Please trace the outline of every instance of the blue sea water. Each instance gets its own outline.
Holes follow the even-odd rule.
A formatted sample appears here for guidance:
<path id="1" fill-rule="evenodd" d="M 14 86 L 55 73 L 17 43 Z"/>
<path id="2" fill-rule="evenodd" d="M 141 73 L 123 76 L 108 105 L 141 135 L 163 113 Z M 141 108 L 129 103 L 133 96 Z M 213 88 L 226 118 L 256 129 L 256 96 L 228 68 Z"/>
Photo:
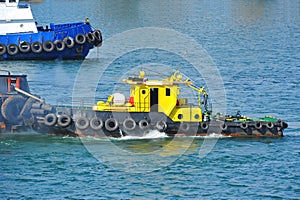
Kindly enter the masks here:
<path id="1" fill-rule="evenodd" d="M 45 98 L 47 103 L 56 104 L 70 104 L 74 99 L 74 85 L 78 83 L 88 87 L 97 85 L 96 90 L 82 93 L 82 98 L 90 97 L 90 93 L 96 92 L 96 99 L 104 98 L 112 92 L 122 77 L 135 68 L 146 63 L 149 69 L 161 75 L 168 75 L 167 65 L 179 69 L 197 81 L 210 86 L 204 76 L 197 76 L 187 58 L 199 55 L 191 55 L 190 46 L 181 46 L 181 40 L 170 44 L 176 50 L 186 51 L 186 57 L 162 50 L 158 47 L 135 50 L 120 56 L 110 64 L 99 83 L 94 83 L 92 77 L 78 81 L 78 73 L 87 70 L 86 65 L 95 70 L 95 75 L 106 60 L 104 49 L 114 38 L 135 29 L 149 27 L 175 31 L 198 43 L 209 55 L 220 75 L 225 95 L 226 114 L 234 114 L 239 109 L 242 114 L 252 117 L 275 116 L 288 122 L 289 126 L 285 131 L 283 138 L 245 139 L 211 137 L 212 138 L 190 138 L 170 139 L 161 134 L 154 134 L 142 139 L 132 138 L 125 138 L 117 140 L 101 139 L 91 137 L 83 138 L 59 137 L 40 135 L 33 132 L 0 135 L 0 199 L 300 199 L 300 193 L 300 94 L 300 2 L 296 0 L 278 1 L 244 0 L 224 1 L 138 1 L 75 0 L 71 1 L 46 0 L 40 3 L 31 3 L 34 16 L 41 26 L 53 22 L 60 23 L 78 21 L 82 21 L 89 17 L 91 24 L 102 31 L 104 40 L 103 46 L 89 53 L 102 59 L 88 58 L 84 61 L 27 61 L 1 62 L 0 67 L 15 73 L 27 74 L 32 93 Z M 141 40 L 150 34 L 157 35 L 157 33 L 147 33 L 136 38 Z M 126 41 L 113 41 L 121 47 Z M 162 34 L 162 40 L 167 41 L 171 40 Z M 218 103 L 220 99 L 214 99 L 213 103 Z"/>

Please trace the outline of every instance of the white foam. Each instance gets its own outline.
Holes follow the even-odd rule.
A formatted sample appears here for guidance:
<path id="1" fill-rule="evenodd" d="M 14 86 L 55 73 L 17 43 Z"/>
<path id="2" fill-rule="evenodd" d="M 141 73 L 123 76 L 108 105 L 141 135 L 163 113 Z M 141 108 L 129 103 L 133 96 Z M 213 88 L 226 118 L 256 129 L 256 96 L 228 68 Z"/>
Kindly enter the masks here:
<path id="1" fill-rule="evenodd" d="M 229 138 L 233 136 L 225 136 L 221 134 L 217 133 L 211 133 L 211 134 L 204 136 L 194 136 L 192 137 L 199 138 L 206 138 L 204 139 L 208 138 L 206 139 L 212 138 L 210 139 L 223 138 Z"/>

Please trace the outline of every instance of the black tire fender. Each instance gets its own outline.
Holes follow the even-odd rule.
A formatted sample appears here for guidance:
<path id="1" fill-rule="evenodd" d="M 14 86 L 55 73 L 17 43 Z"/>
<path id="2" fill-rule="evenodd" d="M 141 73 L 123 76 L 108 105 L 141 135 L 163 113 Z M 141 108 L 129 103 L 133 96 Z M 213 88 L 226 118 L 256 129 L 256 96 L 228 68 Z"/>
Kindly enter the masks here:
<path id="1" fill-rule="evenodd" d="M 83 130 L 88 128 L 89 126 L 89 120 L 85 117 L 81 116 L 83 117 L 79 117 L 76 121 L 75 125 L 78 129 Z"/>
<path id="2" fill-rule="evenodd" d="M 64 50 L 65 48 L 65 42 L 61 40 L 56 40 L 54 43 L 56 50 L 59 51 L 59 52 Z"/>
<path id="3" fill-rule="evenodd" d="M 96 117 L 95 117 L 91 119 L 90 122 L 90 126 L 93 130 L 97 131 L 101 129 L 102 129 L 103 125 L 103 121 L 100 119 Z"/>
<path id="4" fill-rule="evenodd" d="M 12 56 L 17 54 L 19 51 L 18 46 L 15 44 L 9 44 L 7 47 L 7 53 Z"/>
<path id="5" fill-rule="evenodd" d="M 163 120 L 161 120 L 157 122 L 156 125 L 157 130 L 161 132 L 165 131 L 167 128 L 167 123 Z"/>
<path id="6" fill-rule="evenodd" d="M 141 130 L 145 130 L 149 128 L 149 122 L 145 119 L 143 119 L 139 121 L 139 127 Z"/>
<path id="7" fill-rule="evenodd" d="M 100 47 L 102 44 L 103 39 L 102 38 L 102 34 L 100 30 L 95 30 L 93 33 L 93 34 L 95 38 L 95 46 Z"/>
<path id="8" fill-rule="evenodd" d="M 30 52 L 31 48 L 31 46 L 29 42 L 23 41 L 19 43 L 18 47 L 20 52 L 25 53 L 26 53 Z"/>
<path id="9" fill-rule="evenodd" d="M 190 124 L 185 122 L 183 122 L 182 124 L 181 122 L 180 129 L 180 130 L 186 132 L 190 130 Z"/>
<path id="10" fill-rule="evenodd" d="M 133 119 L 129 117 L 130 118 L 126 118 L 123 122 L 123 125 L 124 129 L 129 130 L 127 131 L 131 131 L 135 129 L 136 127 L 136 123 Z"/>
<path id="11" fill-rule="evenodd" d="M 14 124 L 18 124 L 22 121 L 23 117 L 20 114 L 24 105 L 26 101 L 26 99 L 20 96 L 17 96 L 13 97 L 8 97 L 2 104 L 1 109 L 1 113 L 3 117 L 11 123 Z"/>
<path id="12" fill-rule="evenodd" d="M 6 49 L 7 50 L 5 45 L 1 43 L 0 44 L 0 56 L 6 53 Z"/>
<path id="13" fill-rule="evenodd" d="M 86 36 L 82 34 L 77 34 L 75 38 L 75 41 L 76 43 L 81 45 L 85 43 L 86 41 Z"/>
<path id="14" fill-rule="evenodd" d="M 105 121 L 105 126 L 106 130 L 111 131 L 109 132 L 115 131 L 118 127 L 119 125 L 117 120 L 113 118 L 110 118 Z"/>
<path id="15" fill-rule="evenodd" d="M 68 48 L 70 48 L 74 47 L 74 43 L 75 45 L 74 40 L 72 37 L 68 36 L 63 39 L 63 40 Z"/>
<path id="16" fill-rule="evenodd" d="M 207 122 L 202 122 L 200 126 L 201 126 L 201 129 L 206 130 L 210 127 L 209 126 Z"/>
<path id="17" fill-rule="evenodd" d="M 46 41 L 42 44 L 42 45 L 45 52 L 52 52 L 53 51 L 55 47 L 52 41 L 48 40 Z"/>
<path id="18" fill-rule="evenodd" d="M 274 127 L 274 123 L 272 122 L 268 122 L 267 121 L 266 126 L 268 129 L 272 129 Z"/>
<path id="19" fill-rule="evenodd" d="M 35 53 L 41 53 L 43 49 L 43 48 L 41 43 L 37 41 L 37 42 L 32 43 L 31 46 L 31 51 Z"/>
<path id="20" fill-rule="evenodd" d="M 262 128 L 262 123 L 260 121 L 256 121 L 258 122 L 255 122 L 254 127 L 259 130 L 260 129 Z"/>
<path id="21" fill-rule="evenodd" d="M 90 32 L 86 34 L 86 39 L 87 37 L 88 42 L 93 43 L 95 42 L 95 37 L 93 33 L 91 32 Z"/>
<path id="22" fill-rule="evenodd" d="M 46 115 L 44 119 L 44 123 L 45 125 L 50 127 L 55 125 L 57 122 L 57 117 L 54 113 L 50 113 Z"/>
<path id="23" fill-rule="evenodd" d="M 242 122 L 241 124 L 240 122 L 240 127 L 245 130 L 246 129 L 248 128 L 248 123 L 244 122 Z"/>
<path id="24" fill-rule="evenodd" d="M 72 120 L 72 119 L 69 115 L 65 114 L 61 114 L 60 116 L 59 114 L 58 120 L 57 122 L 60 127 L 65 128 L 69 126 L 71 124 Z"/>

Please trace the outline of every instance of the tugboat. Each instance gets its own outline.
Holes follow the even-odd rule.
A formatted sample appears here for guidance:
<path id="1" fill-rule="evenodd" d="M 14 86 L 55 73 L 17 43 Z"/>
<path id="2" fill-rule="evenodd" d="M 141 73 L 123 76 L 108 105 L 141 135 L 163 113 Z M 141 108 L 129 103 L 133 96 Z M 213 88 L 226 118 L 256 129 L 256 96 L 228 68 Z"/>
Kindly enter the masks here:
<path id="1" fill-rule="evenodd" d="M 65 59 L 84 59 L 87 55 L 90 49 L 101 46 L 102 42 L 102 35 L 100 30 L 94 30 L 91 26 L 87 18 L 85 22 L 80 22 L 64 24 L 58 24 L 50 23 L 50 25 L 45 27 L 40 26 L 34 21 L 30 6 L 29 4 L 23 4 L 19 3 L 19 0 L 0 0 L 0 10 L 1 14 L 0 19 L 0 60 L 42 60 Z"/>
<path id="2" fill-rule="evenodd" d="M 106 102 L 102 101 L 97 102 L 94 106 L 86 107 L 53 106 L 45 103 L 45 101 L 38 96 L 30 94 L 29 87 L 26 79 L 26 75 L 12 75 L 9 73 L 5 75 L 0 75 L 0 99 L 1 105 L 0 124 L 1 132 L 11 131 L 11 132 L 29 129 L 34 130 L 40 133 L 77 136 L 92 135 L 96 137 L 121 137 L 127 135 L 142 136 L 152 130 L 164 132 L 170 137 L 181 136 L 207 136 L 211 134 L 219 134 L 223 136 L 242 137 L 282 137 L 284 129 L 288 127 L 287 123 L 274 117 L 268 116 L 261 118 L 249 118 L 238 113 L 234 116 L 218 114 L 213 115 L 211 109 L 208 109 L 208 94 L 204 87 L 197 87 L 187 78 L 183 78 L 183 76 L 179 71 L 175 71 L 170 77 L 160 80 L 150 80 L 145 77 L 145 72 L 141 71 L 138 77 L 130 77 L 122 81 L 130 86 L 130 93 L 127 99 L 124 94 L 119 93 L 115 93 L 107 98 Z M 187 98 L 179 98 L 181 86 L 186 86 L 198 92 L 197 104 L 189 103 Z"/>
<path id="3" fill-rule="evenodd" d="M 70 108 L 56 107 L 54 112 L 45 115 L 42 126 L 49 127 L 56 129 L 67 129 L 69 133 L 73 133 L 77 135 L 92 135 L 97 136 L 120 137 L 127 135 L 142 136 L 146 133 L 152 130 L 157 130 L 161 132 L 165 132 L 169 137 L 180 136 L 206 136 L 212 134 L 219 134 L 223 136 L 242 137 L 282 137 L 284 129 L 288 127 L 287 123 L 274 117 L 269 116 L 254 119 L 242 116 L 238 113 L 234 116 L 218 114 L 212 115 L 212 110 L 208 108 L 208 94 L 204 87 L 197 87 L 187 77 L 183 81 L 183 76 L 179 71 L 175 71 L 173 75 L 165 79 L 159 80 L 148 80 L 145 76 L 145 72 L 141 71 L 138 77 L 130 77 L 122 81 L 130 86 L 130 93 L 128 99 L 122 93 L 115 93 L 107 98 L 107 102 L 101 101 L 97 102 L 92 108 Z M 197 104 L 188 103 L 188 99 L 179 97 L 181 86 L 186 86 L 198 93 Z"/>

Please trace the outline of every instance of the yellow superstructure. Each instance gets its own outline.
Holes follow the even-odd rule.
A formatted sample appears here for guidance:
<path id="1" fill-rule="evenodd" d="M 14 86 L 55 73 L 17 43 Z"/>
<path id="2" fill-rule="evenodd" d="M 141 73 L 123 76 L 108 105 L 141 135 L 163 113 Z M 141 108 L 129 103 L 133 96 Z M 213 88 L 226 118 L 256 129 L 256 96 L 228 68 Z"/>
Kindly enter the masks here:
<path id="1" fill-rule="evenodd" d="M 125 96 L 119 93 L 116 93 L 108 97 L 107 102 L 99 101 L 93 108 L 93 110 L 100 111 L 125 112 L 135 113 L 136 112 L 140 113 L 143 112 L 159 112 L 163 113 L 175 122 L 202 122 L 202 110 L 200 106 L 200 94 L 207 95 L 204 89 L 193 86 L 191 82 L 187 80 L 183 81 L 182 79 L 182 75 L 177 75 L 180 71 L 176 71 L 173 75 L 166 79 L 160 80 L 149 80 L 145 78 L 145 72 L 141 71 L 139 77 L 130 77 L 122 82 L 127 83 L 131 86 L 129 99 L 125 99 Z M 180 90 L 180 84 L 186 85 L 199 92 L 198 99 L 198 105 L 188 104 L 187 98 L 179 98 Z"/>

